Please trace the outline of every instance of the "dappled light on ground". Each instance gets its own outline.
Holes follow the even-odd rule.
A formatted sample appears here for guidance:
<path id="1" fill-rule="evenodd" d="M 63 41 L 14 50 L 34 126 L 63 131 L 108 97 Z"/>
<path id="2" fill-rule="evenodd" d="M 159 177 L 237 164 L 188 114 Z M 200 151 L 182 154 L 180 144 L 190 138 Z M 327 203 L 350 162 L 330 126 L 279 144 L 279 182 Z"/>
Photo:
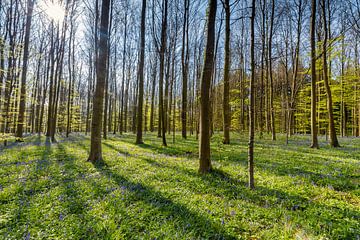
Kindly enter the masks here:
<path id="1" fill-rule="evenodd" d="M 202 239 L 294 239 L 328 238 L 333 239 L 357 239 L 360 235 L 360 217 L 359 180 L 360 154 L 357 150 L 360 143 L 360 139 L 342 139 L 343 148 L 335 149 L 325 146 L 318 150 L 308 148 L 308 137 L 296 136 L 287 147 L 282 140 L 274 143 L 267 139 L 257 142 L 255 154 L 256 164 L 255 172 L 256 188 L 253 192 L 246 187 L 247 177 L 246 137 L 235 135 L 232 145 L 221 145 L 221 135 L 213 137 L 212 146 L 214 171 L 206 175 L 198 175 L 197 142 L 192 136 L 187 140 L 178 139 L 167 148 L 161 147 L 161 140 L 154 135 L 146 135 L 144 145 L 134 145 L 134 135 L 111 135 L 103 143 L 104 165 L 94 165 L 86 161 L 89 150 L 89 137 L 75 134 L 68 139 L 59 136 L 57 143 L 46 144 L 45 137 L 29 137 L 16 148 L 10 146 L 1 150 L 0 156 L 0 235 L 6 239 L 132 239 L 161 239 L 165 238 Z"/>

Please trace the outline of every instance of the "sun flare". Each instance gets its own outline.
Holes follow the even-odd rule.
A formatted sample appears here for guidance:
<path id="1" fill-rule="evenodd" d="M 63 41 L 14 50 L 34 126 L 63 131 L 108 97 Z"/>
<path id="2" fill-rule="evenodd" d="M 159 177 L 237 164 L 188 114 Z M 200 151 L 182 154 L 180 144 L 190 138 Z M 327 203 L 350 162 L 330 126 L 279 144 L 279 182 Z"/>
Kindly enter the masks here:
<path id="1" fill-rule="evenodd" d="M 46 14 L 49 18 L 55 21 L 59 22 L 63 21 L 63 20 L 65 16 L 65 10 L 61 4 L 57 1 L 55 1 L 53 2 L 44 0 L 40 3 L 40 7 Z"/>

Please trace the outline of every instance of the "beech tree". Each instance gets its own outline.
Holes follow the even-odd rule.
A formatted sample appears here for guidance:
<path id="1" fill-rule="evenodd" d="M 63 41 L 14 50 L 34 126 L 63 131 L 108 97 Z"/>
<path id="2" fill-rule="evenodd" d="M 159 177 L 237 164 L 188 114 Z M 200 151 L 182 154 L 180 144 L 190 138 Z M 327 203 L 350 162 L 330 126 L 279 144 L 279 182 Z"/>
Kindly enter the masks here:
<path id="1" fill-rule="evenodd" d="M 230 51 L 230 0 L 223 0 L 223 4 L 225 11 L 225 51 L 224 68 L 224 72 L 223 76 L 224 80 L 223 103 L 223 126 L 224 136 L 223 143 L 225 144 L 229 144 L 230 142 L 230 134 L 231 116 L 229 100 L 230 96 L 229 95 L 229 91 L 230 85 L 229 87 L 230 61 L 231 54 Z"/>
<path id="2" fill-rule="evenodd" d="M 21 78 L 20 99 L 18 122 L 16 136 L 18 138 L 22 138 L 23 134 L 23 130 L 25 119 L 25 115 L 24 117 L 25 112 L 26 96 L 26 82 L 28 65 L 29 51 L 29 45 L 31 29 L 32 16 L 34 4 L 35 2 L 32 0 L 28 0 L 27 10 L 27 14 L 25 30 L 25 37 L 23 55 L 22 73 Z"/>
<path id="3" fill-rule="evenodd" d="M 146 0 L 143 0 L 142 3 L 141 23 L 140 44 L 140 55 L 138 71 L 138 78 L 139 82 L 138 91 L 139 91 L 137 113 L 137 132 L 136 143 L 138 144 L 142 144 L 143 142 L 142 136 L 143 122 L 143 106 L 144 84 L 144 69 L 145 47 L 145 28 L 146 6 Z"/>
<path id="4" fill-rule="evenodd" d="M 312 0 L 311 5 L 310 32 L 311 54 L 311 131 L 312 139 L 311 148 L 319 148 L 317 136 L 316 105 L 316 51 L 315 35 L 316 17 L 316 0 Z"/>
<path id="5" fill-rule="evenodd" d="M 324 83 L 327 96 L 327 103 L 328 117 L 329 125 L 330 145 L 333 147 L 340 147 L 336 134 L 333 112 L 333 103 L 332 94 L 330 86 L 328 74 L 329 74 L 328 69 L 327 50 L 328 52 L 328 24 L 326 8 L 326 2 L 325 0 L 321 0 L 321 6 L 323 22 L 323 33 L 324 37 L 323 38 L 322 49 L 323 71 Z M 330 8 L 330 6 L 327 7 Z"/>
<path id="6" fill-rule="evenodd" d="M 210 108 L 209 104 L 211 75 L 213 71 L 214 65 L 214 57 L 215 35 L 215 24 L 217 4 L 217 0 L 209 0 L 208 13 L 207 25 L 206 36 L 206 43 L 204 63 L 202 72 L 200 94 L 200 131 L 199 154 L 200 163 L 199 172 L 202 173 L 206 173 L 212 170 L 210 155 L 210 120 L 209 118 Z"/>
<path id="7" fill-rule="evenodd" d="M 346 0 L 342 6 L 337 6 L 336 2 L 324 0 L 314 1 L 296 0 L 292 1 L 260 0 L 256 1 L 254 33 L 254 71 L 251 65 L 251 21 L 252 1 L 224 0 L 218 1 L 221 11 L 214 24 L 214 39 L 207 40 L 210 30 L 203 0 L 185 1 L 146 0 L 146 5 L 151 11 L 145 11 L 149 17 L 144 16 L 138 2 L 131 1 L 110 2 L 106 42 L 106 62 L 100 53 L 102 1 L 96 0 L 72 1 L 37 1 L 1 0 L 0 5 L 0 123 L 1 138 L 16 137 L 20 140 L 26 134 L 45 134 L 49 141 L 78 132 L 98 136 L 96 132 L 91 133 L 94 126 L 99 126 L 99 105 L 102 110 L 101 134 L 104 139 L 110 134 L 136 133 L 135 142 L 142 143 L 151 132 L 157 132 L 164 146 L 168 145 L 166 137 L 172 134 L 173 145 L 178 136 L 202 141 L 199 158 L 210 161 L 210 153 L 206 151 L 210 137 L 219 134 L 223 137 L 223 144 L 230 144 L 230 134 L 235 131 L 243 133 L 251 130 L 265 141 L 269 137 L 274 139 L 285 134 L 287 144 L 292 136 L 298 134 L 311 134 L 311 147 L 319 148 L 318 136 L 325 135 L 331 146 L 339 146 L 337 129 L 341 137 L 360 135 L 360 115 L 359 48 L 360 28 L 358 24 L 360 3 Z M 207 83 L 209 60 L 209 56 L 213 56 L 209 86 Z M 100 86 L 104 64 L 106 66 L 103 91 Z M 99 92 L 104 92 L 103 104 L 99 104 Z M 207 123 L 209 119 L 210 136 L 206 136 Z M 205 172 L 211 169 L 211 164 L 207 163 Z M 205 48 L 214 41 L 213 48 Z M 310 29 L 310 36 L 303 32 Z M 208 94 L 203 87 L 209 87 Z"/>
<path id="8" fill-rule="evenodd" d="M 94 163 L 102 162 L 103 158 L 102 157 L 101 134 L 102 127 L 103 105 L 105 84 L 107 68 L 108 52 L 108 35 L 110 4 L 110 0 L 103 0 L 102 3 L 101 13 L 100 28 L 99 47 L 99 51 L 97 59 L 97 77 L 94 95 L 93 104 L 93 110 L 91 130 L 91 139 L 90 154 L 88 160 Z"/>
<path id="9" fill-rule="evenodd" d="M 248 183 L 250 189 L 254 189 L 255 184 L 254 181 L 254 146 L 255 118 L 255 90 L 254 91 L 255 84 L 255 29 L 255 24 L 256 4 L 256 0 L 252 0 L 251 13 L 251 20 L 250 27 L 251 31 L 250 35 L 250 60 L 251 68 L 250 89 L 250 93 L 249 97 L 250 103 L 249 128 L 249 132 L 248 153 Z"/>

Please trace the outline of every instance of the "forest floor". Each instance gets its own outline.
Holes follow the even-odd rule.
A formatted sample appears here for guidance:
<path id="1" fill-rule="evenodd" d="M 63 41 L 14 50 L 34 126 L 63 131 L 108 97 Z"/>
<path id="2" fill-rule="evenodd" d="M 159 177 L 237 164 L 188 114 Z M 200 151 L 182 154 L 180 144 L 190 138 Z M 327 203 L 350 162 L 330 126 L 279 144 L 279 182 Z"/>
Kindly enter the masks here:
<path id="1" fill-rule="evenodd" d="M 323 138 L 320 150 L 309 148 L 309 136 L 293 136 L 287 146 L 283 136 L 279 136 L 279 141 L 273 142 L 266 135 L 264 140 L 257 140 L 255 147 L 255 171 L 256 189 L 252 191 L 247 188 L 247 136 L 232 134 L 232 144 L 226 146 L 221 143 L 221 134 L 216 134 L 212 140 L 212 156 L 214 171 L 207 175 L 198 175 L 198 145 L 194 136 L 184 141 L 177 137 L 175 145 L 169 142 L 169 148 L 162 147 L 160 139 L 153 135 L 145 135 L 145 145 L 134 145 L 135 135 L 111 136 L 102 143 L 105 165 L 99 166 L 87 162 L 90 143 L 89 137 L 81 134 L 74 134 L 68 139 L 58 136 L 58 142 L 52 144 L 43 137 L 31 136 L 25 138 L 25 142 L 0 149 L 0 239 L 278 239 L 360 239 L 360 138 L 340 138 L 341 148 L 333 149 L 326 145 Z"/>

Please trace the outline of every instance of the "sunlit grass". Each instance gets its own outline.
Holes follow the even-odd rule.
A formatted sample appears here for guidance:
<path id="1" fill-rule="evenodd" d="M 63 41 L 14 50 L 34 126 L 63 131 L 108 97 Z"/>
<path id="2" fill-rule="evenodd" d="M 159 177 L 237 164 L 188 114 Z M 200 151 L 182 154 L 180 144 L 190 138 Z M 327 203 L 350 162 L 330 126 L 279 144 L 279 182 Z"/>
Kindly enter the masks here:
<path id="1" fill-rule="evenodd" d="M 332 149 L 324 144 L 320 150 L 309 148 L 308 137 L 295 136 L 287 147 L 282 135 L 276 143 L 267 138 L 257 142 L 255 151 L 256 171 L 256 188 L 253 192 L 246 187 L 247 175 L 247 136 L 234 135 L 232 145 L 221 145 L 221 135 L 215 135 L 212 140 L 212 156 L 215 172 L 204 176 L 198 175 L 198 145 L 194 136 L 184 141 L 178 136 L 174 145 L 170 140 L 168 149 L 161 146 L 161 140 L 154 135 L 146 135 L 144 145 L 134 145 L 135 136 L 131 134 L 111 136 L 103 142 L 105 166 L 96 166 L 86 161 L 90 144 L 89 137 L 75 134 L 69 139 L 59 137 L 56 144 L 46 143 L 44 137 L 31 136 L 17 146 L 11 146 L 0 152 L 0 237 L 7 239 L 33 238 L 38 239 L 156 239 L 250 239 L 327 239 L 356 239 L 360 237 L 360 205 L 359 178 L 360 154 L 357 150 L 360 143 L 360 139 L 341 139 L 342 149 Z"/>

